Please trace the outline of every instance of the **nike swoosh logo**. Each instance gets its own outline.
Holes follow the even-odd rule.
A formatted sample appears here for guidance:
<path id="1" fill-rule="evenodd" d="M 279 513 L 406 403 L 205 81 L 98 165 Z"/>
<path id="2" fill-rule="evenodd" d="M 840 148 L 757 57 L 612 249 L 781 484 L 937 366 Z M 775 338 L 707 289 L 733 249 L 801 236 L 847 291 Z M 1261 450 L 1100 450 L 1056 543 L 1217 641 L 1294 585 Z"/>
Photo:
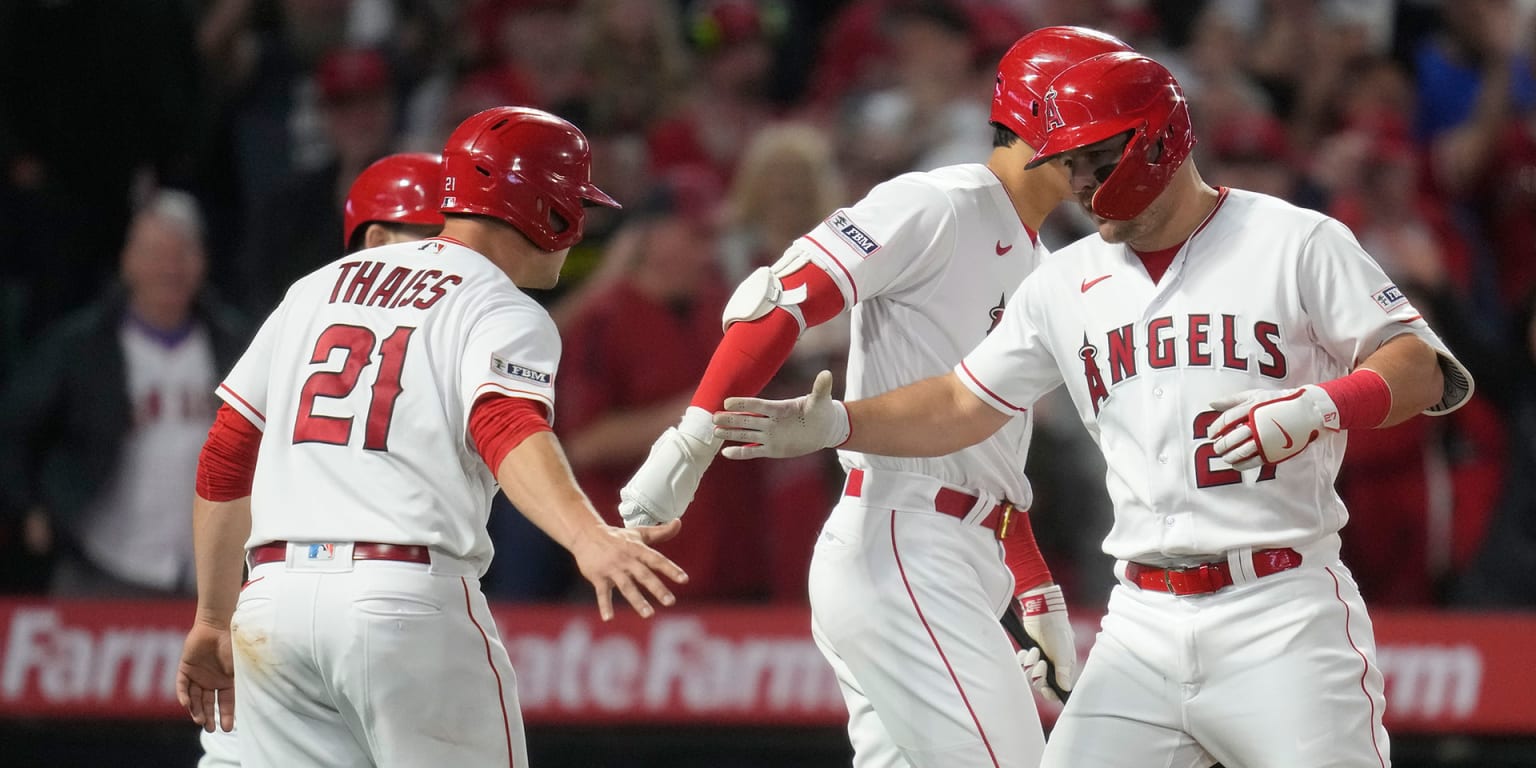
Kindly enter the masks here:
<path id="1" fill-rule="evenodd" d="M 1277 420 L 1272 419 L 1272 422 L 1284 437 L 1286 442 L 1280 449 L 1284 450 L 1288 449 L 1294 445 L 1294 441 L 1292 437 Z"/>
<path id="2" fill-rule="evenodd" d="M 1014 246 L 1012 244 L 1005 246 L 999 241 L 997 241 L 995 248 L 997 256 L 1001 256 L 1005 255 L 1012 250 Z"/>
<path id="3" fill-rule="evenodd" d="M 1108 274 L 1090 280 L 1084 279 L 1081 284 L 1081 292 L 1086 293 L 1091 288 L 1104 280 L 1110 278 L 1113 274 Z"/>

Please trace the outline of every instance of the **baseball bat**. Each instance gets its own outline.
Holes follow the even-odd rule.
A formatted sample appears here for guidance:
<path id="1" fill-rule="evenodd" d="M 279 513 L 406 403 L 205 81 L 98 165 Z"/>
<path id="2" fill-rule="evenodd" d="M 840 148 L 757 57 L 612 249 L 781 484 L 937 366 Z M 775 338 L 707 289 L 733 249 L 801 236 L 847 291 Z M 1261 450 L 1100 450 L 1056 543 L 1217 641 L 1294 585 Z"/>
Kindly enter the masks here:
<path id="1" fill-rule="evenodd" d="M 1022 619 L 1011 606 L 1003 614 L 1000 619 L 1001 624 L 1021 650 L 1026 650 L 1039 647 L 1037 642 L 1028 634 L 1022 623 Z M 1061 688 L 1057 682 L 1055 661 L 1042 651 L 1042 656 L 1047 666 L 1045 682 L 1063 705 L 1067 702 L 1070 692 Z"/>

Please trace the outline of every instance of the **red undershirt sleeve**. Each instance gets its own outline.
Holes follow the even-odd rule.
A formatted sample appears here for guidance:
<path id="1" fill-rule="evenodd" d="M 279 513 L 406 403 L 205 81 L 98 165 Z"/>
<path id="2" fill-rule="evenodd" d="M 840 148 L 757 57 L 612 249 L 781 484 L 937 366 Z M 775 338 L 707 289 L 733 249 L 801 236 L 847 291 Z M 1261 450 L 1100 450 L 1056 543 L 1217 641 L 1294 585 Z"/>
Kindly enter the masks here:
<path id="1" fill-rule="evenodd" d="M 250 495 L 262 431 L 227 404 L 221 404 L 199 457 L 195 486 L 197 494 L 207 500 L 218 502 L 230 501 Z"/>
<path id="2" fill-rule="evenodd" d="M 539 432 L 552 431 L 542 405 L 530 399 L 488 393 L 477 400 L 471 410 L 468 427 L 472 442 L 493 474 L 497 472 L 503 459 L 525 439 Z"/>
<path id="3" fill-rule="evenodd" d="M 690 404 L 712 412 L 722 409 L 726 396 L 757 396 L 787 360 L 800 333 L 797 321 L 788 311 L 776 307 L 763 317 L 730 325 L 711 359 Z M 808 263 L 782 279 L 783 287 L 790 290 L 804 285 L 808 294 L 799 306 L 808 328 L 823 323 L 840 314 L 844 307 L 844 297 L 830 276 L 819 266 Z"/>

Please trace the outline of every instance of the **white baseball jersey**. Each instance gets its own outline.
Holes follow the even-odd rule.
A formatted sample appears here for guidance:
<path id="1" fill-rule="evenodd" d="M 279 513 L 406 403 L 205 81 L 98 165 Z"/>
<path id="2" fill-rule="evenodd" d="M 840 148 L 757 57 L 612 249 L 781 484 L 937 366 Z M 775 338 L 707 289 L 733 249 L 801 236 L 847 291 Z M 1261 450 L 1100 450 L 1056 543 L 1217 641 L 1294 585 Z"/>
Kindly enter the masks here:
<path id="1" fill-rule="evenodd" d="M 252 492 L 252 531 L 247 547 L 273 541 L 357 541 L 423 545 L 476 565 L 483 575 L 493 549 L 485 528 L 496 481 L 467 437 L 468 414 L 477 397 L 492 392 L 535 400 L 553 416 L 554 377 L 560 353 L 559 335 L 547 313 L 486 258 L 454 242 L 436 239 L 380 247 L 349 255 L 295 282 L 217 392 L 226 402 L 264 430 Z"/>
<path id="2" fill-rule="evenodd" d="M 1345 524 L 1347 513 L 1333 486 L 1346 443 L 1345 432 L 1327 434 L 1289 462 L 1240 473 L 1218 459 L 1205 431 L 1219 414 L 1209 406 L 1213 399 L 1251 388 L 1282 389 L 1329 380 L 1345 374 L 1393 336 L 1411 332 L 1439 351 L 1446 376 L 1445 397 L 1427 412 L 1440 414 L 1460 406 L 1470 394 L 1470 378 L 1419 314 L 1340 222 L 1262 194 L 1226 190 L 1214 211 L 1182 248 L 1156 285 L 1129 247 L 1090 236 L 1059 251 L 1023 283 L 999 327 L 955 369 L 974 394 L 1005 412 L 1023 407 L 1065 381 L 1079 416 L 1103 452 L 1116 519 L 1103 548 L 1117 559 L 1157 563 L 1249 547 L 1299 546 L 1327 539 Z"/>
<path id="3" fill-rule="evenodd" d="M 1042 768 L 1132 768 L 1139 765 L 1390 766 L 1388 735 L 1383 725 L 1384 687 L 1366 607 L 1337 550 L 1346 512 L 1332 485 L 1346 444 L 1344 433 L 1327 434 L 1289 461 L 1240 473 L 1218 458 L 1206 430 L 1218 415 L 1209 402 L 1242 390 L 1290 388 L 1343 376 L 1391 337 L 1411 332 L 1439 351 L 1446 380 L 1443 398 L 1430 413 L 1458 407 L 1470 393 L 1470 379 L 1415 310 L 1341 223 L 1262 194 L 1223 190 L 1212 213 L 1183 245 L 1157 284 L 1129 248 L 1092 235 L 1060 251 L 1022 284 L 999 328 L 955 369 L 973 393 L 1003 411 L 1026 404 L 1065 381 L 1080 417 L 1103 452 L 1116 520 L 1103 548 L 1117 559 L 1182 566 L 1213 562 L 1227 564 L 1232 585 L 1208 594 L 1176 595 L 1135 586 L 1120 569 L 1101 631 L 1042 757 Z M 1298 567 L 1260 576 L 1252 552 L 1286 546 L 1303 555 Z"/>
<path id="4" fill-rule="evenodd" d="M 796 243 L 832 276 L 852 309 L 852 340 L 846 372 L 846 394 L 849 399 L 866 398 L 948 371 L 998 324 L 1010 294 L 1046 253 L 1025 228 L 999 179 L 982 164 L 963 164 L 924 173 L 905 174 L 877 186 L 855 206 L 837 211 Z M 895 470 L 922 474 L 962 488 L 980 490 L 1027 509 L 1032 499 L 1022 468 L 1033 423 L 1028 412 L 981 443 L 946 456 L 934 458 L 899 458 L 839 451 L 844 468 Z"/>
<path id="5" fill-rule="evenodd" d="M 1032 424 L 1027 413 L 976 446 L 940 458 L 896 458 L 841 451 L 841 463 L 858 473 L 822 528 L 808 574 L 813 636 L 837 676 L 850 713 L 848 729 L 856 768 L 1034 767 L 1045 747 L 1031 689 L 997 620 L 1013 596 L 1014 582 L 994 531 L 936 511 L 937 494 L 945 484 L 976 498 L 982 511 L 1005 499 L 1026 509 L 1032 494 L 1022 471 Z M 876 186 L 861 202 L 835 213 L 792 246 L 829 272 L 853 310 L 846 386 L 849 397 L 866 397 L 947 372 L 997 325 L 1009 294 L 1042 259 L 1043 251 L 1022 223 L 999 179 L 983 165 L 970 164 L 901 176 Z"/>

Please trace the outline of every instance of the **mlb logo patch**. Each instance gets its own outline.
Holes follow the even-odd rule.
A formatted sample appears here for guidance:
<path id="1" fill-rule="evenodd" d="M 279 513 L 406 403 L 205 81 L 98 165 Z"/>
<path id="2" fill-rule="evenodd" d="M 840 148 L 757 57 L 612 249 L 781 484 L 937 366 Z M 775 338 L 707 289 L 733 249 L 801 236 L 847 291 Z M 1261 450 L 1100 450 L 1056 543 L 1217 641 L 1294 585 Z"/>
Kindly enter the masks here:
<path id="1" fill-rule="evenodd" d="M 335 543 L 317 543 L 308 545 L 306 559 L 312 561 L 329 561 L 334 559 L 335 555 Z"/>
<path id="2" fill-rule="evenodd" d="M 881 245 L 859 227 L 843 212 L 839 211 L 827 220 L 827 225 L 844 241 L 867 257 L 879 249 Z"/>
<path id="3" fill-rule="evenodd" d="M 551 385 L 552 374 L 544 372 L 514 363 L 498 355 L 493 354 L 491 360 L 491 366 L 497 373 L 507 377 L 521 379 L 545 386 Z"/>
<path id="4" fill-rule="evenodd" d="M 1407 298 L 1397 286 L 1390 285 L 1373 294 L 1373 298 L 1382 309 L 1389 312 L 1407 303 Z"/>

